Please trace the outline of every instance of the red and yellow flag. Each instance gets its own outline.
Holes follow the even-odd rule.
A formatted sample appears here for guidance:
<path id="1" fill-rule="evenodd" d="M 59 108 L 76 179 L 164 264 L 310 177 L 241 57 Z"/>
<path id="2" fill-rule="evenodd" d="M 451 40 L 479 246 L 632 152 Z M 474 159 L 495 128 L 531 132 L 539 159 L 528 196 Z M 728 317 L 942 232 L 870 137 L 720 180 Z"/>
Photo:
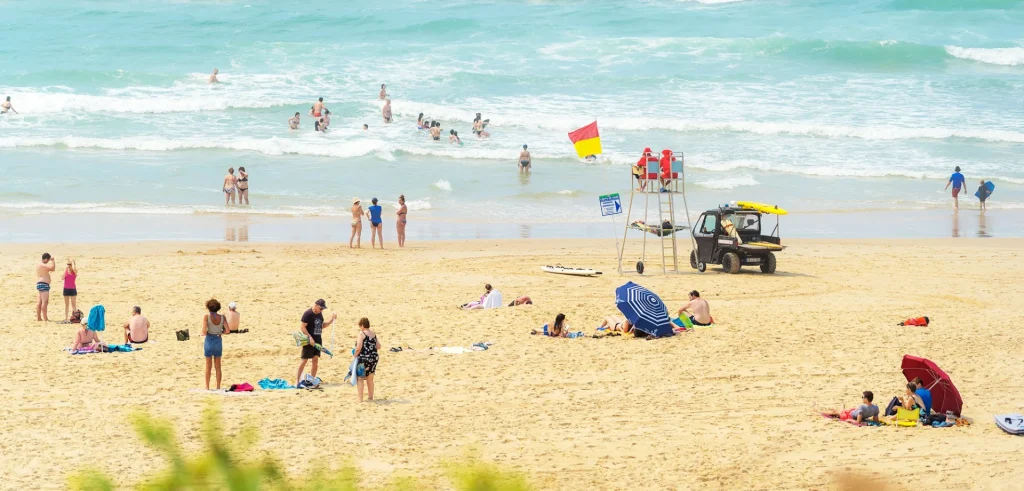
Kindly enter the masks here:
<path id="1" fill-rule="evenodd" d="M 573 143 L 579 157 L 584 158 L 591 155 L 597 155 L 602 153 L 602 149 L 596 120 L 595 122 L 569 133 L 569 138 Z"/>

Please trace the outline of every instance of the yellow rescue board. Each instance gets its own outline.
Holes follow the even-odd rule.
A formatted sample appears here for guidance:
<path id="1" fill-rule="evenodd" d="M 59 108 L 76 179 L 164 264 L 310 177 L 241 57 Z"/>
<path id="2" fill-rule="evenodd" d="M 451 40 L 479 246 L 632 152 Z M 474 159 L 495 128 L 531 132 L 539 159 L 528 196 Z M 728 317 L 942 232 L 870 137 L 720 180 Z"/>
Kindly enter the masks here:
<path id="1" fill-rule="evenodd" d="M 763 213 L 781 215 L 787 215 L 789 212 L 776 206 L 762 203 L 745 201 L 737 201 L 736 204 L 745 209 L 754 210 Z"/>

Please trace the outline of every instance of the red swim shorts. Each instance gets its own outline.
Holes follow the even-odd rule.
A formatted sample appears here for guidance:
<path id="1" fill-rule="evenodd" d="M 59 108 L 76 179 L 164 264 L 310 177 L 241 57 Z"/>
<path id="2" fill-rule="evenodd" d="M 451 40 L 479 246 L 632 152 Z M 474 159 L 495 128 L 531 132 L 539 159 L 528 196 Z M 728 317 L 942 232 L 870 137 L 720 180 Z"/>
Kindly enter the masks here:
<path id="1" fill-rule="evenodd" d="M 957 197 L 961 189 L 961 188 L 956 187 L 952 189 L 952 195 L 954 198 Z"/>

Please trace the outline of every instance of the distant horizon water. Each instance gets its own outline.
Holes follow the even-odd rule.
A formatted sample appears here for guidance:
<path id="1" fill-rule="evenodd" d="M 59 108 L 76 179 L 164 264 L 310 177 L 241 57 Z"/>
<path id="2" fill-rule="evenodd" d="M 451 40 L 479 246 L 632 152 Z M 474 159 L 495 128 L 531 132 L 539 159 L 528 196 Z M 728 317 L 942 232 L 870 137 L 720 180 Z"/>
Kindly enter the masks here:
<path id="1" fill-rule="evenodd" d="M 629 166 L 646 146 L 685 154 L 691 215 L 732 200 L 763 201 L 791 210 L 796 236 L 952 236 L 954 215 L 946 178 L 959 165 L 968 179 L 957 221 L 978 221 L 976 190 L 982 179 L 996 183 L 986 222 L 972 236 L 1024 236 L 1024 0 L 899 0 L 837 1 L 710 0 L 625 2 L 399 1 L 384 5 L 356 6 L 319 2 L 297 6 L 251 1 L 116 4 L 96 1 L 0 4 L 6 27 L 0 67 L 0 92 L 18 111 L 0 117 L 0 241 L 49 240 L 63 235 L 38 223 L 61 223 L 94 240 L 106 240 L 89 225 L 104 229 L 129 216 L 139 233 L 116 232 L 125 239 L 203 240 L 222 234 L 200 228 L 242 219 L 253 223 L 255 240 L 308 240 L 345 235 L 352 196 L 381 198 L 391 228 L 398 194 L 408 197 L 410 238 L 612 237 L 612 229 L 599 214 L 597 195 L 630 192 Z M 252 207 L 224 207 L 219 182 L 229 166 L 249 170 Z M 599 162 L 578 160 L 566 133 L 597 119 L 605 152 Z M 332 113 L 331 132 L 315 133 L 308 108 L 321 96 Z M 434 142 L 414 125 L 419 112 L 443 125 L 443 140 Z M 384 82 L 391 93 L 395 123 L 383 125 L 377 93 Z M 516 156 L 524 143 L 534 156 L 534 170 L 528 178 L 517 174 Z M 490 121 L 490 139 L 476 139 L 470 125 L 477 111 Z M 308 235 L 297 229 L 306 224 L 334 228 L 330 234 Z M 285 121 L 299 111 L 302 129 L 290 132 Z M 457 130 L 465 145 L 448 145 L 448 130 Z M 182 228 L 163 235 L 149 222 Z M 215 67 L 222 84 L 205 83 Z"/>

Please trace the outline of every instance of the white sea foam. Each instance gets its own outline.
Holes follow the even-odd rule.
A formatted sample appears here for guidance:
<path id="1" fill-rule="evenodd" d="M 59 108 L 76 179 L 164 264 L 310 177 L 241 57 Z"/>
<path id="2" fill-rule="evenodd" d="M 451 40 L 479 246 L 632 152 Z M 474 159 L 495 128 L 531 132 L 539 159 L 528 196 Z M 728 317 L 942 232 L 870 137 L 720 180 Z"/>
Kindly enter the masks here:
<path id="1" fill-rule="evenodd" d="M 708 189 L 725 190 L 734 189 L 739 187 L 756 186 L 760 183 L 749 175 L 739 175 L 737 176 L 725 176 L 720 178 L 697 181 L 697 185 Z"/>
<path id="2" fill-rule="evenodd" d="M 433 187 L 443 191 L 450 192 L 452 191 L 452 187 L 450 181 L 444 179 L 440 179 L 433 183 Z"/>
<path id="3" fill-rule="evenodd" d="M 992 48 L 966 48 L 955 46 L 946 46 L 945 49 L 948 54 L 957 58 L 966 59 L 989 64 L 1011 66 L 1024 65 L 1024 47 Z"/>

